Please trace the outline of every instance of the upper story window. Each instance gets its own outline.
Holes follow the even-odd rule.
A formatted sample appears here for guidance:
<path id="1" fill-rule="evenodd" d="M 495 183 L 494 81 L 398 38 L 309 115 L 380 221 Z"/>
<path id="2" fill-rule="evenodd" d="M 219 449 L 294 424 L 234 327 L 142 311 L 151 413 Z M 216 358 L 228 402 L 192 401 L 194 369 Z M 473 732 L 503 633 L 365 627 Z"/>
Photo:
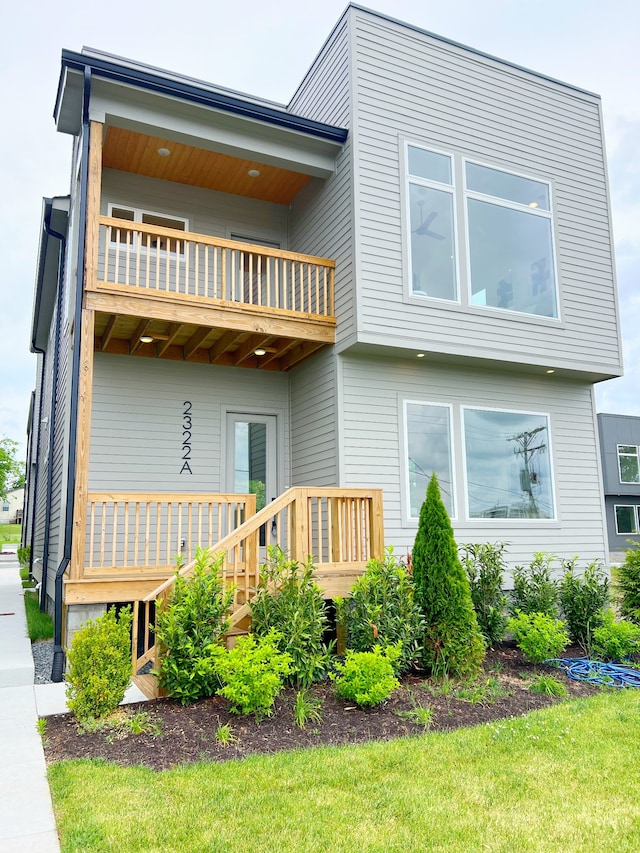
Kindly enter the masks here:
<path id="1" fill-rule="evenodd" d="M 554 519 L 555 515 L 551 464 L 549 418 L 543 414 L 464 407 L 463 412 L 463 424 L 466 470 L 468 518 L 484 518 Z"/>
<path id="2" fill-rule="evenodd" d="M 500 170 L 465 161 L 466 214 L 468 231 L 471 304 L 554 318 L 558 317 L 557 294 L 549 184 Z"/>
<path id="3" fill-rule="evenodd" d="M 454 301 L 458 298 L 456 253 L 455 198 L 455 189 L 452 157 L 407 144 L 408 200 L 410 231 L 410 248 L 411 290 L 414 295 Z"/>
<path id="4" fill-rule="evenodd" d="M 554 319 L 560 316 L 554 244 L 550 182 L 469 161 L 407 142 L 406 148 L 409 284 L 411 296 L 459 302 L 472 307 L 495 309 Z M 458 266 L 458 247 L 465 247 L 467 263 Z"/>
<path id="5" fill-rule="evenodd" d="M 145 210 L 118 206 L 109 204 L 109 216 L 118 219 L 185 232 L 189 230 L 187 218 L 171 217 Z M 142 249 L 157 249 L 184 254 L 184 241 L 170 238 L 164 235 L 143 234 L 141 238 Z M 129 243 L 133 249 L 136 244 L 135 235 L 128 231 L 122 233 L 117 229 L 111 229 L 111 242 Z"/>
<path id="6" fill-rule="evenodd" d="M 640 469 L 638 447 L 633 445 L 617 445 L 620 482 L 623 483 L 635 484 L 640 483 Z"/>

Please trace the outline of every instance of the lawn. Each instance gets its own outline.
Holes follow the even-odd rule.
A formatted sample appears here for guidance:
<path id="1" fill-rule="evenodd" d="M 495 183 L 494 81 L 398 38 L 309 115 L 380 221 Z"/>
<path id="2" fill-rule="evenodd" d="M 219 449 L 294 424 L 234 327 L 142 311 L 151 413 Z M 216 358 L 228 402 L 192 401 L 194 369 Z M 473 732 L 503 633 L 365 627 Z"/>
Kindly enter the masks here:
<path id="1" fill-rule="evenodd" d="M 636 851 L 640 848 L 640 693 L 630 689 L 569 702 L 524 716 L 451 732 L 352 747 L 333 747 L 254 757 L 223 763 L 203 763 L 161 772 L 140 768 L 124 768 L 98 761 L 61 762 L 50 766 L 49 777 L 63 853 L 74 851 L 177 851 L 304 851 L 381 851 L 491 851 L 497 853 Z"/>
<path id="2" fill-rule="evenodd" d="M 21 531 L 22 529 L 20 524 L 0 524 L 0 550 L 3 544 L 12 544 L 19 545 L 21 540 Z"/>

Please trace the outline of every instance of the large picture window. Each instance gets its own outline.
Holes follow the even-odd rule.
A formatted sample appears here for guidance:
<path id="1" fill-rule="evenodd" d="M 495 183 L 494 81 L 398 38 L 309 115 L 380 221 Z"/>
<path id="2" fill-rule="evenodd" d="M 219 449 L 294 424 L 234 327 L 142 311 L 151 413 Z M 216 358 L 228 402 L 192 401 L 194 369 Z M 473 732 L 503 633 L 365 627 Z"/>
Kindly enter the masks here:
<path id="1" fill-rule="evenodd" d="M 638 447 L 633 445 L 618 445 L 618 460 L 620 480 L 621 483 L 630 483 L 635 484 L 640 483 L 640 471 Z"/>
<path id="2" fill-rule="evenodd" d="M 554 318 L 558 316 L 549 184 L 466 161 L 465 175 L 471 297 L 471 304 Z"/>
<path id="3" fill-rule="evenodd" d="M 409 514 L 411 518 L 417 518 L 426 495 L 427 485 L 433 473 L 437 474 L 442 498 L 450 517 L 455 517 L 455 501 L 452 466 L 451 419 L 450 406 L 410 401 L 405 401 L 405 416 L 407 463 L 407 483 Z"/>
<path id="4" fill-rule="evenodd" d="M 410 239 L 411 295 L 448 300 L 458 299 L 457 289 L 455 227 L 454 204 L 454 183 L 451 157 L 414 146 L 407 145 L 408 197 Z"/>
<path id="5" fill-rule="evenodd" d="M 551 519 L 555 517 L 551 460 L 549 421 L 546 415 L 540 414 L 469 408 L 463 408 L 463 423 L 468 511 L 469 518 L 498 518 Z"/>

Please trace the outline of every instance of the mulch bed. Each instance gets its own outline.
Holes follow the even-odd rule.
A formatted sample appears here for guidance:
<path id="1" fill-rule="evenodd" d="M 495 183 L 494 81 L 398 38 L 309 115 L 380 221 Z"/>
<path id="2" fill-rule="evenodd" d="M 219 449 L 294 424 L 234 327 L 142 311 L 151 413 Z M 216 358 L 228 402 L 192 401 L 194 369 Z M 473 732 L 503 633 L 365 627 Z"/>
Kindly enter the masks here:
<path id="1" fill-rule="evenodd" d="M 598 688 L 568 679 L 562 672 L 526 664 L 518 648 L 504 643 L 487 654 L 482 684 L 489 678 L 497 678 L 509 695 L 505 698 L 473 702 L 446 695 L 434 695 L 425 684 L 424 676 L 411 675 L 403 678 L 401 686 L 381 705 L 366 710 L 334 697 L 328 682 L 314 685 L 310 693 L 321 700 L 321 721 L 307 723 L 304 729 L 295 726 L 293 712 L 295 691 L 289 687 L 277 698 L 272 715 L 257 723 L 252 716 L 240 716 L 230 713 L 227 701 L 216 696 L 185 707 L 166 698 L 128 706 L 131 711 L 145 710 L 159 727 L 161 734 L 113 735 L 106 731 L 82 733 L 73 715 L 60 715 L 47 718 L 45 753 L 47 762 L 79 758 L 100 758 L 125 766 L 142 765 L 158 770 L 200 761 L 225 761 L 259 753 L 271 753 L 314 746 L 351 744 L 416 735 L 424 731 L 422 726 L 401 716 L 419 704 L 434 711 L 430 731 L 446 731 L 520 715 L 564 700 L 535 693 L 528 690 L 529 679 L 540 672 L 552 673 L 567 686 L 569 698 L 584 697 L 597 692 Z M 218 743 L 215 732 L 228 723 L 235 739 L 226 745 Z M 581 656 L 580 649 L 566 649 L 565 656 Z"/>

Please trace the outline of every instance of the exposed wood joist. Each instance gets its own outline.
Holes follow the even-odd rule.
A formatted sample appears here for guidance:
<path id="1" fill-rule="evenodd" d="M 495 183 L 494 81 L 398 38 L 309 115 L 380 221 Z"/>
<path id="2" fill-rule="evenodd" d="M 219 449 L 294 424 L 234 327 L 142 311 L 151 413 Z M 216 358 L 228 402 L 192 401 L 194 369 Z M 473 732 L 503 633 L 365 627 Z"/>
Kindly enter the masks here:
<path id="1" fill-rule="evenodd" d="M 194 333 L 184 346 L 184 357 L 186 361 L 203 345 L 206 338 L 210 336 L 213 330 L 209 328 L 201 327 Z"/>
<path id="2" fill-rule="evenodd" d="M 106 328 L 102 335 L 101 342 L 101 350 L 105 351 L 113 335 L 116 323 L 118 319 L 118 315 L 113 315 L 109 320 L 107 324 Z"/>
<path id="3" fill-rule="evenodd" d="M 172 323 L 167 330 L 167 336 L 166 340 L 158 344 L 157 349 L 157 356 L 161 358 L 168 349 L 175 341 L 183 329 L 183 325 L 179 323 Z"/>
<path id="4" fill-rule="evenodd" d="M 147 331 L 152 321 L 147 319 L 142 319 L 138 324 L 130 341 L 130 353 L 133 354 L 141 347 L 143 343 L 140 339 Z"/>

